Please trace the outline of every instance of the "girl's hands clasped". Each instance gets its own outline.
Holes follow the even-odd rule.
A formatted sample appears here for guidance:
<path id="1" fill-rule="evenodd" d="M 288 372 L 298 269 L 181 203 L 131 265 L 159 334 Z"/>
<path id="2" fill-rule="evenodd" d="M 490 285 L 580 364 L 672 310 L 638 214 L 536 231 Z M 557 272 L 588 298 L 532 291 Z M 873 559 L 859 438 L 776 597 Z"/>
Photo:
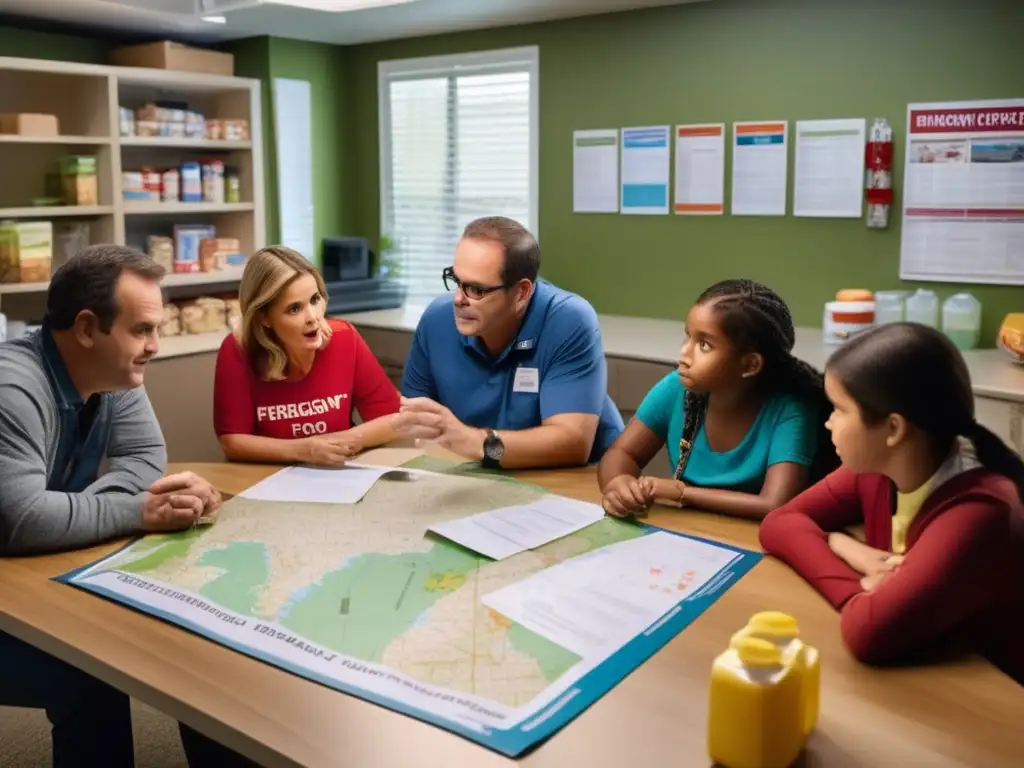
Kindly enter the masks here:
<path id="1" fill-rule="evenodd" d="M 606 485 L 602 499 L 602 505 L 606 513 L 618 517 L 646 517 L 648 509 L 655 503 L 680 508 L 685 506 L 685 485 L 678 480 L 644 476 L 637 478 L 627 474 L 623 474 L 615 477 Z"/>
<path id="2" fill-rule="evenodd" d="M 615 477 L 606 485 L 602 499 L 602 507 L 607 514 L 620 518 L 631 517 L 647 517 L 647 510 L 654 500 L 654 489 L 648 478 L 639 478 L 624 474 Z"/>

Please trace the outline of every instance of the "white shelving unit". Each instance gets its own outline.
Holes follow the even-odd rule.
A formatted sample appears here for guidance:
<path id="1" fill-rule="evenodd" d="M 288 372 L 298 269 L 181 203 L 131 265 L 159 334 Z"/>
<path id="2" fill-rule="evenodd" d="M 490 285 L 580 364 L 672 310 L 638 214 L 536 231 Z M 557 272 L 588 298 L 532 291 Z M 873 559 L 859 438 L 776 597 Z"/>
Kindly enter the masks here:
<path id="1" fill-rule="evenodd" d="M 91 243 L 111 242 L 145 249 L 146 235 L 172 234 L 175 224 L 206 224 L 216 226 L 218 236 L 237 238 L 244 254 L 264 246 L 265 234 L 260 80 L 164 70 L 91 65 L 43 60 L 0 57 L 0 113 L 40 113 L 58 116 L 60 136 L 0 135 L 0 220 L 19 220 L 88 221 Z M 216 158 L 238 169 L 241 183 L 241 203 L 167 203 L 124 201 L 122 187 L 122 171 L 179 166 L 183 161 Z M 250 139 L 245 141 L 119 136 L 119 107 L 136 108 L 157 99 L 183 102 L 209 119 L 248 119 Z M 33 199 L 45 196 L 47 174 L 55 171 L 62 156 L 71 154 L 94 155 L 98 163 L 99 204 L 94 206 L 32 206 Z M 196 292 L 196 287 L 238 283 L 242 269 L 230 268 L 216 272 L 167 275 L 165 287 Z M 0 295 L 43 293 L 49 283 L 0 283 Z M 64 259 L 55 241 L 54 270 Z"/>

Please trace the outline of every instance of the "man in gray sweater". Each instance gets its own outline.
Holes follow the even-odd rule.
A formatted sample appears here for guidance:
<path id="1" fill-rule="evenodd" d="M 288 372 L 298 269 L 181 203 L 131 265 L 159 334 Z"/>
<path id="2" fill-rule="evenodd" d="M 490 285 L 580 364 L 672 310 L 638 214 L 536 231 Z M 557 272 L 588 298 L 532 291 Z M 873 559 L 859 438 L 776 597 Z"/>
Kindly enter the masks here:
<path id="1" fill-rule="evenodd" d="M 142 384 L 146 365 L 158 349 L 157 330 L 162 318 L 161 267 L 144 254 L 120 246 L 104 245 L 85 249 L 54 273 L 48 293 L 46 318 L 40 332 L 0 345 L 0 557 L 28 555 L 89 546 L 109 539 L 149 531 L 172 531 L 188 527 L 200 516 L 219 507 L 222 499 L 209 483 L 190 472 L 163 477 L 166 464 L 165 442 Z M 52 724 L 53 768 L 100 765 L 110 768 L 133 766 L 132 735 L 128 697 L 77 669 L 0 632 L 0 705 L 44 708 Z"/>

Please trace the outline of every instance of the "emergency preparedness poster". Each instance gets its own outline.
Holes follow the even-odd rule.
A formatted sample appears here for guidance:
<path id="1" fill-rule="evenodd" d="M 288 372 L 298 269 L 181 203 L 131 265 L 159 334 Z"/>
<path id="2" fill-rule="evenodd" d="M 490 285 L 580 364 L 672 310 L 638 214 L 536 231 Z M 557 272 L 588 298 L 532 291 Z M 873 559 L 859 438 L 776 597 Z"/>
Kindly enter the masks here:
<path id="1" fill-rule="evenodd" d="M 1001 284 L 1024 284 L 1024 99 L 1012 100 L 909 104 L 905 164 L 900 278 L 904 279 Z"/>

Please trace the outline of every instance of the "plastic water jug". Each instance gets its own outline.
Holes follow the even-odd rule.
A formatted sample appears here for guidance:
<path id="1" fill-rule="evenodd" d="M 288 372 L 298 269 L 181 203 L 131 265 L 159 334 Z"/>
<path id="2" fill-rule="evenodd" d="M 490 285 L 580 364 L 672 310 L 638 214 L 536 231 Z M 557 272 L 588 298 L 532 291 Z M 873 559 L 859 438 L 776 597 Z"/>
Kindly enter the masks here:
<path id="1" fill-rule="evenodd" d="M 944 302 L 942 310 L 942 330 L 960 350 L 967 350 L 975 348 L 979 343 L 981 335 L 981 321 L 982 309 L 981 304 L 970 292 L 961 292 L 953 295 Z"/>
<path id="2" fill-rule="evenodd" d="M 935 292 L 927 289 L 918 289 L 906 300 L 906 321 L 915 322 L 935 328 L 939 327 L 939 301 Z"/>
<path id="3" fill-rule="evenodd" d="M 750 618 L 747 625 L 733 636 L 731 643 L 735 644 L 741 637 L 754 637 L 769 641 L 778 648 L 784 657 L 795 656 L 802 664 L 805 676 L 804 697 L 804 725 L 805 735 L 809 735 L 814 729 L 817 723 L 819 710 L 820 678 L 819 654 L 817 649 L 804 643 L 800 638 L 799 625 L 793 617 L 787 614 L 775 611 L 764 611 L 755 614 Z"/>
<path id="4" fill-rule="evenodd" d="M 884 290 L 875 292 L 874 296 L 876 305 L 875 316 L 875 325 L 904 321 L 905 316 L 905 301 L 910 292 L 899 290 Z"/>
<path id="5" fill-rule="evenodd" d="M 788 615 L 765 611 L 752 617 L 748 625 L 733 636 L 728 649 L 717 657 L 712 668 L 710 692 L 708 730 L 708 748 L 711 759 L 725 768 L 786 768 L 799 756 L 817 720 L 819 673 L 817 651 L 799 641 L 797 623 Z"/>

